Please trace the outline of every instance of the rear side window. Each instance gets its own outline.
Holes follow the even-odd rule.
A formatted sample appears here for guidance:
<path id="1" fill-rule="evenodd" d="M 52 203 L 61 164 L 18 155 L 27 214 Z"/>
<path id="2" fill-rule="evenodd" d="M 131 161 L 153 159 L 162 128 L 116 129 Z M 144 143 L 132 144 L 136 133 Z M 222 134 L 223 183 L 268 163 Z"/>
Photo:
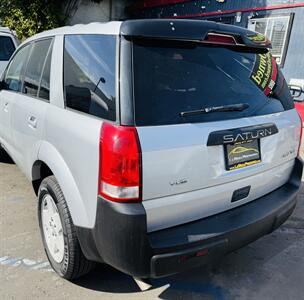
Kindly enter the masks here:
<path id="1" fill-rule="evenodd" d="M 10 37 L 0 36 L 0 61 L 8 61 L 12 55 L 15 50 L 15 47 L 13 42 L 11 38 Z"/>
<path id="2" fill-rule="evenodd" d="M 28 46 L 23 47 L 19 50 L 18 51 L 11 61 L 7 71 L 4 79 L 6 87 L 7 90 L 16 91 L 14 92 L 19 92 L 21 91 L 22 83 L 22 78 L 26 65 L 31 47 L 31 45 L 26 45 Z"/>
<path id="3" fill-rule="evenodd" d="M 262 115 L 279 112 L 293 108 L 293 102 L 288 88 L 284 78 L 270 54 L 266 49 L 263 53 L 241 52 L 237 49 L 189 43 L 148 42 L 135 42 L 133 46 L 134 60 L 134 87 L 136 124 L 140 126 L 219 121 L 223 120 Z M 209 109 L 236 104 L 245 104 L 245 109 L 241 111 L 229 111 L 221 112 L 215 111 L 196 114 L 180 114 L 184 112 Z"/>
<path id="4" fill-rule="evenodd" d="M 24 78 L 23 93 L 34 97 L 38 97 L 38 91 L 46 60 L 52 40 L 51 39 L 48 39 L 35 42 L 33 46 L 26 70 Z"/>
<path id="5" fill-rule="evenodd" d="M 64 89 L 66 106 L 73 109 L 102 118 L 114 121 L 116 119 L 115 100 L 115 86 L 116 42 L 116 37 L 108 35 L 69 35 L 65 37 L 64 64 Z"/>

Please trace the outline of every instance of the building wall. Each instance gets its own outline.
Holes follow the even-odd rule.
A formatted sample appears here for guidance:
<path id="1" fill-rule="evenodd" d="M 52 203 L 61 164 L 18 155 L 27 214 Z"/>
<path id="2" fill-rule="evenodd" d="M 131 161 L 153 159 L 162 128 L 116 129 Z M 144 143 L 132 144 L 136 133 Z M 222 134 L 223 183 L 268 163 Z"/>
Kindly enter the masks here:
<path id="1" fill-rule="evenodd" d="M 294 18 L 290 34 L 285 63 L 282 69 L 285 76 L 288 82 L 292 79 L 299 79 L 304 80 L 304 57 L 303 53 L 304 49 L 304 0 L 298 0 L 226 0 L 222 3 L 215 0 L 162 0 L 156 0 L 152 1 L 139 1 L 137 4 L 130 7 L 129 12 L 133 18 L 164 18 L 168 17 L 173 18 L 210 19 L 215 21 L 234 24 L 238 26 L 247 27 L 249 19 L 253 17 L 271 16 L 294 13 Z M 236 15 L 236 11 L 242 11 L 240 22 L 237 22 Z M 283 8 L 283 6 L 289 5 L 289 8 Z M 164 5 L 167 1 L 168 5 Z"/>
<path id="2" fill-rule="evenodd" d="M 70 24 L 72 25 L 81 23 L 84 24 L 92 22 L 104 22 L 112 20 L 117 20 L 121 19 L 125 17 L 125 8 L 129 2 L 128 0 L 104 0 L 99 3 L 95 3 L 91 1 L 87 0 L 81 0 L 79 5 L 77 9 L 72 16 L 70 20 Z"/>
<path id="3" fill-rule="evenodd" d="M 86 23 L 102 21 L 109 21 L 110 19 L 110 15 L 111 11 L 110 6 L 110 2 L 109 0 L 105 0 L 100 3 L 100 4 L 91 2 L 86 0 L 82 0 L 78 7 L 78 8 L 70 20 L 70 24 L 72 25 L 81 23 L 85 24 Z"/>
<path id="4" fill-rule="evenodd" d="M 153 17 L 165 18 L 166 17 L 180 17 L 185 16 L 195 18 L 206 17 L 204 15 L 212 12 L 218 15 L 223 11 L 232 10 L 236 10 L 252 8 L 260 8 L 268 6 L 283 5 L 289 4 L 291 5 L 304 3 L 304 0 L 225 0 L 222 2 L 215 0 L 141 0 L 143 1 L 138 1 L 130 7 L 130 11 L 133 16 L 146 18 Z M 167 6 L 163 4 L 168 3 Z"/>

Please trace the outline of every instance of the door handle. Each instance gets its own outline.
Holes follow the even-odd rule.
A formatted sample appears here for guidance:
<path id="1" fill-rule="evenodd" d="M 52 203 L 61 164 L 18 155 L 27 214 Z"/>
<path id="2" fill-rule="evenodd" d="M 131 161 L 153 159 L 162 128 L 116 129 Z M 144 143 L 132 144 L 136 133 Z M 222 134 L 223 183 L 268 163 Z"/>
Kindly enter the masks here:
<path id="1" fill-rule="evenodd" d="M 9 104 L 7 101 L 4 105 L 3 111 L 7 113 L 9 112 Z"/>
<path id="2" fill-rule="evenodd" d="M 30 116 L 28 119 L 28 123 L 29 127 L 33 128 L 34 129 L 38 128 L 37 127 L 37 118 L 33 116 Z"/>

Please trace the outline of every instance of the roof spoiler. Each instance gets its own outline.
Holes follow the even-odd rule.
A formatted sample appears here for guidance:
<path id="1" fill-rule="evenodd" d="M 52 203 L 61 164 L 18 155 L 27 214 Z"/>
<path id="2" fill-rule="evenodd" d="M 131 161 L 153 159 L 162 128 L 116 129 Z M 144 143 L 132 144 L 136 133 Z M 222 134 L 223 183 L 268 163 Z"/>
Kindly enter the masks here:
<path id="1" fill-rule="evenodd" d="M 196 20 L 156 19 L 145 19 L 143 20 L 130 20 L 123 22 L 120 31 L 121 36 L 129 37 L 175 40 L 180 40 L 207 43 L 242 46 L 253 48 L 271 48 L 271 42 L 263 35 L 240 27 L 218 23 L 208 21 Z"/>

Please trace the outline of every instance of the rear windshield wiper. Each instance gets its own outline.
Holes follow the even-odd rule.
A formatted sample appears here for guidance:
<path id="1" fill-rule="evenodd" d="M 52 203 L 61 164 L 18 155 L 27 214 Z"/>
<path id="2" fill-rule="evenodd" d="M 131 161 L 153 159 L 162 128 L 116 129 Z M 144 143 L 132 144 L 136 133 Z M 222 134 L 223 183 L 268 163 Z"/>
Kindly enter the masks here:
<path id="1" fill-rule="evenodd" d="M 206 114 L 214 112 L 225 112 L 238 111 L 240 112 L 250 107 L 249 106 L 247 103 L 241 103 L 239 104 L 233 104 L 224 106 L 208 107 L 196 110 L 181 112 L 180 115 L 182 117 L 192 115 Z"/>

